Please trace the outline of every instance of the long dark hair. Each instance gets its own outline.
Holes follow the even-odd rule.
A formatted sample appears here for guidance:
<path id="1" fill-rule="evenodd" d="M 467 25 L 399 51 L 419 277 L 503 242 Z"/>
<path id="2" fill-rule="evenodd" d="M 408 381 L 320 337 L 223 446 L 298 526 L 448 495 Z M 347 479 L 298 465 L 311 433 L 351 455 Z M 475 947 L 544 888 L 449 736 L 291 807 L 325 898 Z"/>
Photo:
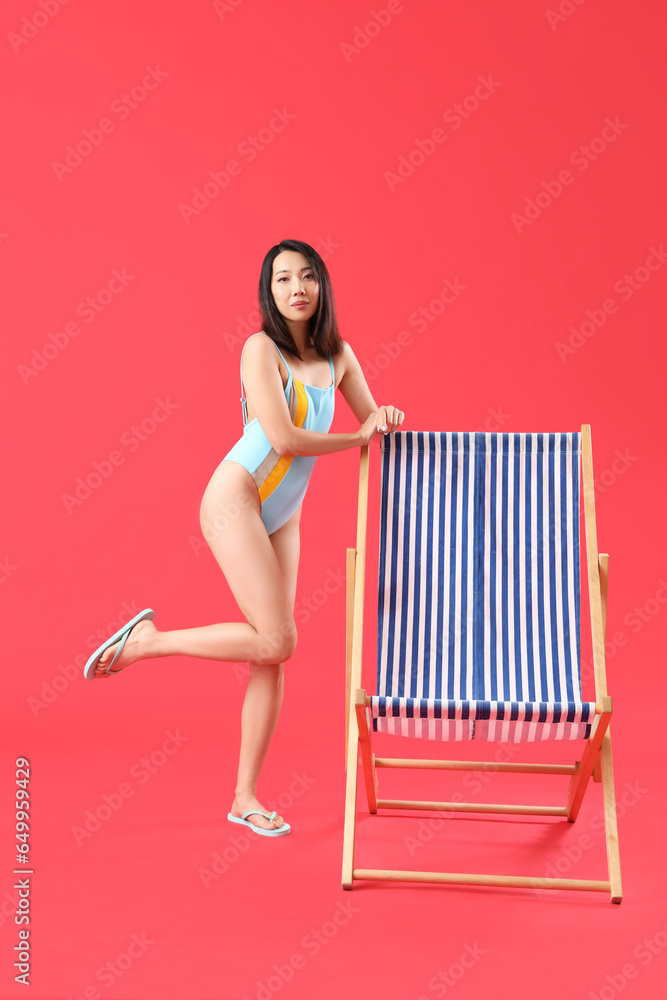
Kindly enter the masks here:
<path id="1" fill-rule="evenodd" d="M 263 331 L 271 337 L 278 347 L 291 353 L 303 361 L 296 344 L 283 317 L 276 306 L 271 289 L 273 261 L 278 254 L 287 250 L 301 253 L 306 259 L 314 272 L 320 288 L 318 306 L 310 324 L 310 332 L 317 354 L 324 358 L 328 358 L 329 354 L 337 355 L 343 351 L 343 342 L 338 329 L 333 291 L 330 275 L 322 258 L 314 248 L 302 241 L 286 239 L 271 248 L 263 260 L 259 282 L 259 307 Z"/>

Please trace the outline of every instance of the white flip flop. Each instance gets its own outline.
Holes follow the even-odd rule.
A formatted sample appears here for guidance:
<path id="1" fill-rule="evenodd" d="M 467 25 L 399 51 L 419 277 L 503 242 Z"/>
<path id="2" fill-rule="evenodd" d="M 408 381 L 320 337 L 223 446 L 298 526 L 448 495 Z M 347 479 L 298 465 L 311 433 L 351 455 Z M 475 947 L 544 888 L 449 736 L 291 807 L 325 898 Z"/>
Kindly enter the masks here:
<path id="1" fill-rule="evenodd" d="M 152 620 L 155 616 L 155 612 L 151 609 L 146 609 L 128 622 L 118 631 L 101 645 L 91 656 L 88 660 L 84 668 L 84 677 L 89 680 L 95 680 L 95 672 L 99 659 L 106 649 L 113 645 L 121 640 L 119 646 L 105 671 L 106 675 L 110 673 L 115 674 L 122 671 L 111 671 L 111 667 L 120 654 L 133 627 L 141 621 L 148 619 Z"/>
<path id="2" fill-rule="evenodd" d="M 248 827 L 258 834 L 271 837 L 281 836 L 290 833 L 291 828 L 289 824 L 285 823 L 281 827 L 277 827 L 273 829 L 266 829 L 250 822 L 247 817 L 253 814 L 258 814 L 270 821 L 274 821 L 278 815 L 275 810 L 269 815 L 259 810 L 248 810 L 240 818 L 228 812 L 228 820 Z"/>

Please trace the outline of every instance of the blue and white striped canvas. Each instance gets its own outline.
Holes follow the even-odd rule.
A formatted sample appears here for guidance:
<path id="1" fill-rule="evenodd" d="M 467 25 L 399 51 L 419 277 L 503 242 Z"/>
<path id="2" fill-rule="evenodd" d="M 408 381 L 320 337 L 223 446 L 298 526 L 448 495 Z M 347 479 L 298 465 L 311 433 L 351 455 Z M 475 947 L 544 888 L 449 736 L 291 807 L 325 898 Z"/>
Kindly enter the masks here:
<path id="1" fill-rule="evenodd" d="M 497 741 L 588 738 L 595 711 L 595 703 L 581 703 L 580 644 L 579 484 L 581 437 L 580 433 L 512 434 L 398 431 L 381 439 L 381 504 L 378 606 L 377 695 L 370 700 L 374 731 L 435 739 L 483 739 Z"/>

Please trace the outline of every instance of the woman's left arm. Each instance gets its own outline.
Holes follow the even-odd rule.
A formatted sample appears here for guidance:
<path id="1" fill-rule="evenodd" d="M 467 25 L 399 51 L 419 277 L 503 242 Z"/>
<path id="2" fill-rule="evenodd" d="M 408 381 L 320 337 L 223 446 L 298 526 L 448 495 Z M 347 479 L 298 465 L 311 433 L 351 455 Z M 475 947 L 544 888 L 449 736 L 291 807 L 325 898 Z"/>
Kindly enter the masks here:
<path id="1" fill-rule="evenodd" d="M 338 388 L 358 421 L 363 424 L 373 412 L 378 412 L 378 429 L 387 434 L 395 430 L 402 424 L 404 417 L 404 412 L 392 405 L 385 404 L 379 406 L 372 395 L 362 370 L 361 366 L 349 344 L 343 340 L 344 348 L 343 356 L 344 364 L 344 373 L 339 383 Z"/>

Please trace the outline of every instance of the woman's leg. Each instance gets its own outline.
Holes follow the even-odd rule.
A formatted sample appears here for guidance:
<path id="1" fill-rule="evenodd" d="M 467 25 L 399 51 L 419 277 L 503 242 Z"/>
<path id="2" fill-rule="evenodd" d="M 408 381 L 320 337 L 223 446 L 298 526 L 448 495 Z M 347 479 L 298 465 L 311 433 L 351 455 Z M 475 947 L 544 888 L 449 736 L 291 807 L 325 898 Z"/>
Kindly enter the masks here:
<path id="1" fill-rule="evenodd" d="M 192 628 L 160 632 L 151 621 L 143 621 L 134 627 L 111 671 L 116 672 L 140 660 L 171 655 L 184 655 L 224 661 L 279 665 L 291 656 L 296 644 L 296 629 L 281 567 L 260 515 L 260 504 L 256 486 L 247 471 L 236 462 L 223 461 L 213 475 L 205 491 L 201 506 L 201 525 L 214 556 L 221 568 L 246 622 L 227 622 Z M 118 649 L 115 643 L 100 658 L 95 676 L 106 677 L 105 668 Z"/>
<path id="2" fill-rule="evenodd" d="M 293 615 L 299 554 L 299 509 L 285 525 L 269 536 L 261 519 L 257 488 L 247 471 L 236 462 L 221 462 L 208 485 L 201 504 L 201 523 L 204 534 L 242 612 L 247 619 L 247 623 L 221 623 L 197 628 L 159 632 L 151 621 L 140 622 L 131 632 L 121 654 L 114 665 L 113 672 L 142 659 L 177 654 L 237 662 L 248 661 L 250 676 L 242 713 L 242 738 L 236 794 L 232 809 L 236 816 L 253 808 L 268 812 L 256 798 L 257 780 L 280 713 L 283 691 L 283 661 L 292 656 L 296 643 L 296 630 Z M 256 825 L 271 829 L 283 824 L 282 816 L 272 823 L 257 814 L 248 819 Z M 117 650 L 115 644 L 100 659 L 99 676 L 109 676 L 101 672 Z"/>
<path id="3" fill-rule="evenodd" d="M 284 685 L 283 663 L 265 664 L 249 661 L 250 674 L 242 712 L 242 734 L 236 790 L 231 812 L 238 816 L 251 809 L 262 808 L 256 796 L 258 778 L 274 733 L 282 705 Z M 281 569 L 290 607 L 293 612 L 295 598 L 300 545 L 299 523 L 301 511 L 301 506 L 286 523 L 269 537 Z M 248 818 L 254 824 L 271 829 L 283 825 L 283 818 L 279 815 L 274 822 L 257 815 Z"/>

